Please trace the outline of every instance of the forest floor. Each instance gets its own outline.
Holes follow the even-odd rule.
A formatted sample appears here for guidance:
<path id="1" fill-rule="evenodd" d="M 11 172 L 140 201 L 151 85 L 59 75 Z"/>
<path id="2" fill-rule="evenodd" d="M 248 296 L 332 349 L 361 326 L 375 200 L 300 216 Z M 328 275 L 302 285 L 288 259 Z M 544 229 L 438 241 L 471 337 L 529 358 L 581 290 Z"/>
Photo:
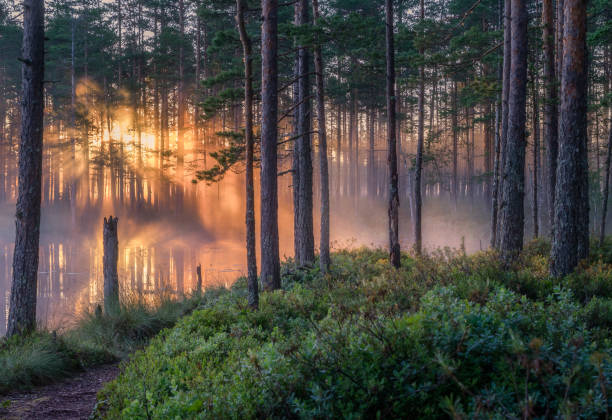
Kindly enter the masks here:
<path id="1" fill-rule="evenodd" d="M 16 419 L 60 419 L 65 420 L 88 419 L 96 403 L 96 395 L 105 383 L 114 379 L 119 371 L 118 364 L 109 364 L 90 369 L 78 375 L 51 385 L 37 387 L 29 391 L 7 395 L 3 400 L 0 409 L 0 418 L 9 420 Z"/>
<path id="2" fill-rule="evenodd" d="M 18 419 L 22 420 L 57 419 L 65 420 L 88 419 L 96 403 L 96 395 L 104 384 L 114 379 L 119 373 L 118 364 L 108 364 L 93 368 L 66 380 L 49 385 L 37 387 L 27 392 L 10 394 L 3 398 L 0 409 L 0 418 L 9 420 Z"/>

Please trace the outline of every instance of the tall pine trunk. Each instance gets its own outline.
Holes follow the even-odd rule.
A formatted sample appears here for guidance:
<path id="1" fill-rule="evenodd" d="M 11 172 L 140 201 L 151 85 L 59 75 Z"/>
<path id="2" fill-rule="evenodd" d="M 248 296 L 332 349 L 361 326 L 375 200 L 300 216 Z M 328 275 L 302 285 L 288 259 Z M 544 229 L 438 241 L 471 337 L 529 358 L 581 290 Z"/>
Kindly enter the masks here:
<path id="1" fill-rule="evenodd" d="M 320 209 L 321 213 L 320 230 L 320 269 L 324 274 L 328 271 L 330 264 L 330 213 L 329 190 L 328 155 L 325 110 L 324 71 L 324 66 L 322 57 L 321 44 L 316 44 L 314 51 L 314 58 L 316 78 L 317 98 L 317 114 L 318 124 L 320 185 L 321 185 L 321 200 Z M 319 9 L 318 0 L 313 0 L 313 18 L 315 26 L 318 22 L 319 16 Z"/>
<path id="2" fill-rule="evenodd" d="M 424 138 L 424 114 L 425 74 L 424 64 L 421 64 L 419 71 L 419 85 L 418 108 L 418 130 L 417 149 L 415 165 L 415 173 L 414 196 L 415 207 L 414 230 L 414 237 L 415 241 L 414 248 L 416 254 L 420 255 L 422 251 L 422 194 L 421 190 L 422 178 L 422 166 Z M 424 25 L 424 0 L 420 0 L 420 22 Z M 422 60 L 424 60 L 424 49 L 421 45 L 419 52 Z"/>
<path id="3" fill-rule="evenodd" d="M 559 150 L 557 171 L 554 228 L 551 255 L 551 274 L 560 277 L 572 272 L 580 260 L 588 255 L 588 173 L 587 150 L 587 59 L 586 34 L 586 0 L 564 0 L 564 17 L 563 56 L 561 68 L 561 97 L 559 128 Z"/>
<path id="4" fill-rule="evenodd" d="M 297 75 L 298 79 L 297 84 L 298 101 L 297 118 L 297 137 L 294 150 L 297 162 L 297 207 L 294 212 L 295 221 L 295 251 L 297 263 L 301 266 L 310 266 L 314 261 L 314 237 L 313 214 L 313 173 L 311 143 L 311 125 L 310 74 L 310 57 L 306 46 L 298 45 Z M 299 0 L 295 5 L 296 25 L 300 26 L 308 24 L 309 19 L 308 0 Z"/>
<path id="5" fill-rule="evenodd" d="M 555 76 L 555 44 L 553 24 L 553 0 L 543 0 L 542 12 L 543 34 L 542 32 L 543 42 L 544 63 L 543 70 L 545 99 L 544 103 L 543 140 L 546 147 L 546 180 L 545 187 L 547 192 L 549 227 L 551 236 L 553 231 L 554 210 L 556 175 L 558 147 L 558 135 L 557 84 Z"/>
<path id="6" fill-rule="evenodd" d="M 386 81 L 387 95 L 386 99 L 387 105 L 388 128 L 387 133 L 388 162 L 389 180 L 388 213 L 388 223 L 390 251 L 390 262 L 394 267 L 399 268 L 401 263 L 400 258 L 399 229 L 398 213 L 399 207 L 398 174 L 397 166 L 396 123 L 395 73 L 395 66 L 393 22 L 393 7 L 392 0 L 385 0 L 386 22 Z"/>
<path id="7" fill-rule="evenodd" d="M 262 94 L 261 158 L 260 184 L 261 206 L 261 277 L 263 285 L 266 290 L 274 290 L 281 288 L 280 273 L 278 220 L 277 170 L 278 94 L 278 0 L 262 0 Z"/>
<path id="8" fill-rule="evenodd" d="M 603 201 L 601 219 L 601 229 L 600 233 L 599 242 L 600 247 L 603 246 L 604 242 L 606 227 L 606 222 L 608 205 L 610 185 L 610 173 L 612 154 L 612 121 L 609 121 L 609 132 L 608 139 L 607 152 L 604 172 L 605 176 L 604 186 L 603 193 Z"/>
<path id="9" fill-rule="evenodd" d="M 532 75 L 532 99 L 533 103 L 532 122 L 532 137 L 533 141 L 532 144 L 533 148 L 532 153 L 533 177 L 532 202 L 533 210 L 532 214 L 533 218 L 533 232 L 534 238 L 538 238 L 539 234 L 539 185 L 540 163 L 540 134 L 539 101 L 539 93 L 537 67 L 538 66 L 537 53 L 536 51 L 534 59 L 534 65 Z"/>
<path id="10" fill-rule="evenodd" d="M 368 182 L 367 181 L 368 189 L 368 196 L 373 198 L 376 194 L 376 177 L 375 154 L 375 131 L 374 133 L 375 125 L 375 113 L 373 109 L 368 112 L 368 119 L 369 123 L 368 130 L 369 135 L 368 162 L 367 174 Z"/>
<path id="11" fill-rule="evenodd" d="M 179 29 L 180 35 L 178 72 L 179 71 L 177 107 L 177 164 L 176 175 L 178 179 L 176 202 L 176 207 L 179 212 L 183 207 L 183 201 L 184 191 L 183 187 L 184 175 L 184 143 L 185 121 L 185 111 L 186 107 L 185 98 L 184 65 L 185 59 L 184 49 L 185 29 L 184 19 L 185 15 L 184 0 L 178 0 L 179 12 Z"/>
<path id="12" fill-rule="evenodd" d="M 505 261 L 509 261 L 515 258 L 523 247 L 524 221 L 525 152 L 526 146 L 525 131 L 526 113 L 525 115 L 526 97 L 527 57 L 527 15 L 526 0 L 511 0 L 511 57 L 508 104 L 508 129 L 506 147 L 506 160 L 504 166 L 504 180 L 502 188 L 503 204 L 501 213 L 500 250 Z"/>
<path id="13" fill-rule="evenodd" d="M 236 20 L 243 49 L 245 92 L 245 146 L 246 168 L 245 174 L 246 180 L 246 232 L 247 264 L 248 276 L 247 280 L 248 290 L 248 303 L 251 308 L 257 309 L 259 300 L 258 291 L 255 230 L 254 190 L 253 169 L 254 140 L 253 133 L 253 118 L 252 53 L 251 41 L 247 33 L 245 23 L 245 13 L 247 9 L 247 0 L 237 0 L 237 9 Z"/>
<path id="14" fill-rule="evenodd" d="M 201 80 L 201 62 L 202 56 L 201 52 L 202 48 L 202 32 L 201 17 L 198 15 L 196 19 L 196 29 L 195 74 L 195 85 L 194 94 L 197 98 Z M 193 145 L 194 149 L 200 146 L 200 106 L 194 106 L 193 123 L 193 136 L 194 134 Z"/>
<path id="15" fill-rule="evenodd" d="M 508 112 L 509 88 L 511 57 L 511 15 L 512 11 L 511 4 L 511 0 L 505 0 L 504 7 L 504 39 L 503 62 L 502 74 L 501 115 L 501 136 L 500 155 L 501 153 L 500 163 L 501 175 L 499 181 L 500 196 L 498 200 L 499 204 L 497 225 L 495 228 L 497 232 L 496 239 L 496 247 L 500 246 L 501 237 L 500 230 L 500 216 L 505 204 L 503 195 L 504 173 L 506 161 L 506 152 L 508 125 Z"/>
<path id="16" fill-rule="evenodd" d="M 7 332 L 7 336 L 24 333 L 34 329 L 36 325 L 37 278 L 39 255 L 43 142 L 43 121 L 44 99 L 43 91 L 44 69 L 44 0 L 24 0 L 24 10 L 23 14 L 24 24 L 21 57 L 22 64 L 21 135 L 19 151 L 19 170 L 18 195 L 16 209 L 16 234 L 13 258 L 13 276 Z"/>
<path id="17" fill-rule="evenodd" d="M 452 196 L 456 208 L 458 196 L 458 121 L 457 90 L 457 81 L 453 79 L 452 106 L 452 112 L 451 116 L 452 124 L 452 155 L 453 162 L 452 171 Z"/>

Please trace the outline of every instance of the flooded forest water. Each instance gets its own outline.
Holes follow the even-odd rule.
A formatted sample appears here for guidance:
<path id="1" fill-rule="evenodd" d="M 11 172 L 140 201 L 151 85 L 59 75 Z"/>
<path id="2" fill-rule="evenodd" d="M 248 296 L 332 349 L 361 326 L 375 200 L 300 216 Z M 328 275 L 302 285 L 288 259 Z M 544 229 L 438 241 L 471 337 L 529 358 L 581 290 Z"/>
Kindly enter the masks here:
<path id="1" fill-rule="evenodd" d="M 222 128 L 219 121 L 199 133 L 184 133 L 183 161 L 170 152 L 159 153 L 160 139 L 143 129 L 137 133 L 119 119 L 110 130 L 87 128 L 87 134 L 71 135 L 61 126 L 48 125 L 45 135 L 42 212 L 37 307 L 39 324 L 51 329 L 68 327 L 84 310 L 90 309 L 102 298 L 102 219 L 110 215 L 119 216 L 119 268 L 121 293 L 125 296 L 156 296 L 160 293 L 178 295 L 192 291 L 196 286 L 196 266 L 201 263 L 203 286 L 229 285 L 246 272 L 244 175 L 239 165 L 218 183 L 193 182 L 196 171 L 215 164 L 209 153 L 224 147 L 224 138 L 214 134 Z M 341 131 L 340 154 L 335 146 L 336 127 L 330 126 L 334 143 L 330 148 L 331 238 L 333 248 L 387 245 L 386 156 L 383 129 L 377 128 L 374 148 L 369 148 L 365 124 L 358 126 L 356 148 L 346 140 L 346 130 Z M 424 188 L 424 244 L 426 248 L 465 246 L 468 253 L 488 247 L 489 238 L 489 206 L 483 181 L 468 182 L 468 167 L 461 167 L 457 201 L 451 198 L 447 172 L 437 172 L 430 167 Z M 0 334 L 4 333 L 8 313 L 14 240 L 14 217 L 17 186 L 17 135 L 7 130 L 7 141 L 0 142 L 0 294 Z M 400 241 L 404 251 L 412 246 L 410 163 L 415 142 L 411 135 L 405 135 L 400 146 Z M 293 253 L 293 227 L 291 173 L 279 176 L 279 221 L 281 257 L 291 257 Z M 318 157 L 314 155 L 315 237 L 318 230 Z M 286 171 L 291 163 L 291 147 L 287 145 L 281 150 L 280 171 Z M 177 146 L 177 133 L 166 133 L 166 147 L 171 150 Z M 259 180 L 255 174 L 256 215 L 259 210 Z"/>

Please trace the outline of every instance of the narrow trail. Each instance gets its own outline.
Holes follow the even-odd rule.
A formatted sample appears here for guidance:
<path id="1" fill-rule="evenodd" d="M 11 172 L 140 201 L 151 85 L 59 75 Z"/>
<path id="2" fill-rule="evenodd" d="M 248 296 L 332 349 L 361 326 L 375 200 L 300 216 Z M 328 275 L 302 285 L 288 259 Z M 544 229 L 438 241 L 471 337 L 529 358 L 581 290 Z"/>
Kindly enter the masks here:
<path id="1" fill-rule="evenodd" d="M 10 401 L 0 405 L 0 419 L 13 420 L 75 420 L 88 419 L 96 403 L 96 395 L 105 383 L 112 380 L 117 376 L 119 369 L 117 363 L 94 368 L 60 382 L 44 386 L 37 387 L 30 391 L 21 393 L 10 394 L 4 397 L 0 397 L 0 403 Z"/>

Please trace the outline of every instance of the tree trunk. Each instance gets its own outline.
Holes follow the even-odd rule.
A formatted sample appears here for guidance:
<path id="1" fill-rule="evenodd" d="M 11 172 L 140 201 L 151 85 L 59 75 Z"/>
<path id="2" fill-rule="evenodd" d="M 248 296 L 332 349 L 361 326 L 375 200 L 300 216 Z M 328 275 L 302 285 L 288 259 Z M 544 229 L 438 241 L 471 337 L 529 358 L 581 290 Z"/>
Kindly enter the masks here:
<path id="1" fill-rule="evenodd" d="M 612 119 L 609 122 L 609 130 L 606 160 L 604 174 L 605 172 L 605 177 L 603 193 L 603 201 L 601 219 L 601 229 L 600 233 L 599 242 L 600 247 L 602 247 L 604 243 L 606 226 L 607 209 L 608 205 L 610 185 L 610 171 L 612 155 Z"/>
<path id="2" fill-rule="evenodd" d="M 336 125 L 337 123 L 336 140 L 336 196 L 340 195 L 342 178 L 341 175 L 342 168 L 341 167 L 341 152 L 342 146 L 341 142 L 342 136 L 342 114 L 341 107 L 338 103 L 337 108 L 337 118 Z"/>
<path id="3" fill-rule="evenodd" d="M 564 25 L 564 0 L 557 0 L 556 5 L 557 20 L 556 37 L 556 42 L 557 46 L 556 53 L 556 72 L 558 79 L 558 84 L 556 87 L 560 92 L 561 86 L 562 69 L 563 55 L 563 47 Z"/>
<path id="4" fill-rule="evenodd" d="M 415 167 L 415 178 L 414 193 L 415 209 L 414 232 L 415 241 L 414 248 L 417 255 L 420 255 L 422 251 L 422 202 L 421 187 L 424 134 L 424 105 L 425 83 L 425 76 L 424 63 L 419 68 L 419 86 L 418 109 L 418 132 L 417 149 Z M 424 23 L 424 0 L 420 0 L 420 22 Z M 419 52 L 422 59 L 424 59 L 424 50 L 421 45 Z"/>
<path id="5" fill-rule="evenodd" d="M 495 248 L 497 245 L 498 209 L 500 179 L 501 137 L 500 132 L 501 102 L 501 94 L 500 97 L 500 101 L 496 104 L 495 123 L 494 131 L 495 129 L 494 161 L 492 194 L 491 217 L 491 240 L 490 244 L 491 248 Z M 501 74 L 501 65 L 499 74 Z"/>
<path id="6" fill-rule="evenodd" d="M 180 35 L 178 71 L 179 71 L 177 107 L 177 164 L 176 175 L 178 179 L 178 183 L 176 187 L 177 194 L 176 199 L 177 211 L 182 211 L 183 207 L 184 187 L 183 189 L 184 173 L 184 142 L 185 120 L 185 110 L 186 106 L 185 101 L 184 63 L 184 50 L 185 30 L 184 17 L 185 13 L 184 6 L 184 0 L 178 0 L 179 12 L 179 29 Z"/>
<path id="7" fill-rule="evenodd" d="M 526 145 L 525 136 L 525 127 L 526 117 L 525 113 L 526 99 L 527 57 L 527 15 L 526 0 L 511 0 L 512 7 L 511 12 L 512 17 L 511 26 L 512 37 L 511 46 L 511 59 L 508 104 L 508 128 L 506 150 L 506 160 L 504 168 L 504 182 L 502 187 L 503 205 L 501 213 L 501 239 L 500 249 L 504 260 L 508 262 L 516 258 L 523 245 L 524 225 L 524 184 L 525 154 Z"/>
<path id="8" fill-rule="evenodd" d="M 7 336 L 24 333 L 34 329 L 36 325 L 37 275 L 38 270 L 40 225 L 43 141 L 43 120 L 44 98 L 43 91 L 44 69 L 44 0 L 24 0 L 24 10 L 23 14 L 24 24 L 21 57 L 22 63 L 21 137 L 19 151 L 19 168 L 18 197 L 16 207 L 16 234 L 13 258 L 13 276 L 7 332 Z"/>
<path id="9" fill-rule="evenodd" d="M 103 259 L 104 287 L 104 309 L 106 314 L 116 313 L 119 308 L 119 295 L 118 272 L 117 264 L 119 255 L 117 230 L 118 224 L 118 218 L 113 218 L 111 215 L 108 219 L 104 217 L 103 230 L 103 248 L 104 252 Z"/>
<path id="10" fill-rule="evenodd" d="M 506 161 L 506 149 L 508 133 L 508 113 L 509 109 L 508 104 L 509 96 L 511 56 L 511 15 L 512 11 L 511 4 L 511 0 L 505 0 L 504 7 L 504 41 L 503 62 L 502 85 L 502 103 L 501 126 L 501 145 L 500 149 L 501 157 L 501 171 L 502 175 L 499 181 L 500 196 L 498 214 L 498 218 L 506 204 L 504 200 L 503 190 L 505 181 L 504 176 Z M 500 247 L 501 235 L 498 231 L 496 247 Z M 498 220 L 497 230 L 500 231 L 500 220 Z"/>
<path id="11" fill-rule="evenodd" d="M 373 198 L 376 194 L 376 177 L 375 154 L 375 134 L 374 130 L 375 124 L 375 113 L 373 109 L 368 112 L 369 122 L 369 138 L 368 161 L 368 168 L 367 172 L 368 182 L 367 181 L 368 189 L 368 196 Z"/>
<path id="12" fill-rule="evenodd" d="M 466 140 L 465 143 L 466 147 L 467 167 L 467 176 L 466 182 L 467 192 L 470 199 L 474 198 L 473 197 L 473 156 L 470 138 L 470 112 L 469 107 L 466 106 L 465 111 Z"/>
<path id="13" fill-rule="evenodd" d="M 538 68 L 537 52 L 535 52 L 534 64 L 534 68 L 532 76 L 532 89 L 533 111 L 532 115 L 533 147 L 533 162 L 533 194 L 532 198 L 533 214 L 533 232 L 534 238 L 538 238 L 539 234 L 539 184 L 540 162 L 540 132 L 539 103 L 538 94 L 539 90 L 538 83 L 537 66 Z"/>
<path id="14" fill-rule="evenodd" d="M 452 192 L 453 199 L 456 208 L 457 203 L 458 193 L 458 121 L 457 90 L 457 83 L 455 79 L 453 82 L 452 105 L 452 113 L 451 117 L 452 123 L 452 136 L 453 170 L 452 177 L 453 181 Z"/>
<path id="15" fill-rule="evenodd" d="M 298 101 L 297 118 L 297 136 L 294 153 L 297 152 L 297 180 L 299 185 L 297 191 L 298 206 L 294 215 L 296 219 L 295 232 L 296 260 L 299 266 L 310 266 L 314 261 L 314 237 L 313 214 L 313 173 L 311 143 L 311 117 L 309 53 L 306 46 L 298 45 L 297 74 L 298 78 L 297 85 Z M 296 14 L 296 26 L 307 25 L 309 20 L 308 0 L 300 0 L 295 4 Z"/>
<path id="16" fill-rule="evenodd" d="M 543 140 L 546 147 L 546 181 L 545 188 L 547 189 L 549 226 L 551 237 L 553 231 L 554 209 L 556 176 L 558 145 L 557 83 L 555 77 L 555 57 L 553 21 L 553 0 L 543 0 L 542 16 L 543 24 L 543 47 L 544 59 L 543 74 L 545 87 Z"/>
<path id="17" fill-rule="evenodd" d="M 71 222 L 73 227 L 76 227 L 76 205 L 78 185 L 78 175 L 76 169 L 76 117 L 76 89 L 75 66 L 75 25 L 76 23 L 71 10 L 71 64 L 70 68 L 71 80 L 71 117 L 70 126 L 71 148 L 70 188 L 69 192 L 70 202 Z"/>
<path id="18" fill-rule="evenodd" d="M 248 303 L 251 308 L 258 309 L 259 298 L 257 272 L 255 230 L 254 188 L 253 173 L 253 158 L 254 148 L 253 125 L 253 104 L 252 69 L 252 52 L 251 41 L 247 33 L 245 25 L 245 12 L 247 9 L 247 0 L 237 0 L 237 9 L 236 20 L 243 49 L 243 56 L 245 72 L 245 134 L 246 178 L 246 236 L 248 276 L 247 280 L 248 290 Z"/>
<path id="19" fill-rule="evenodd" d="M 355 177 L 354 154 L 354 143 L 356 127 L 357 111 L 356 89 L 353 88 L 350 93 L 349 129 L 348 140 L 348 151 L 346 161 L 347 166 L 348 164 L 348 177 L 346 181 L 348 184 L 348 190 L 351 197 L 354 197 L 355 193 Z M 356 68 L 356 61 L 352 59 L 351 68 Z"/>
<path id="20" fill-rule="evenodd" d="M 492 163 L 492 141 L 491 132 L 492 132 L 491 123 L 492 104 L 488 101 L 485 110 L 486 115 L 484 117 L 484 155 L 483 159 L 485 176 L 484 183 L 485 183 L 484 188 L 485 201 L 490 203 L 491 197 L 491 185 Z"/>
<path id="21" fill-rule="evenodd" d="M 196 40 L 195 63 L 195 85 L 194 94 L 197 99 L 200 87 L 201 79 L 201 56 L 202 42 L 201 19 L 198 14 L 196 21 Z M 193 124 L 194 141 L 193 146 L 194 149 L 200 146 L 200 106 L 194 106 Z"/>
<path id="22" fill-rule="evenodd" d="M 398 214 L 399 204 L 398 181 L 396 135 L 396 109 L 395 86 L 395 69 L 393 13 L 393 5 L 392 0 L 385 0 L 386 22 L 386 80 L 387 96 L 386 94 L 388 126 L 387 135 L 388 161 L 389 181 L 388 214 L 389 243 L 390 261 L 394 267 L 399 268 L 401 263 L 400 254 Z"/>
<path id="23" fill-rule="evenodd" d="M 203 291 L 202 290 L 202 269 L 201 264 L 198 264 L 196 268 L 196 273 L 197 283 L 196 290 L 199 292 Z"/>
<path id="24" fill-rule="evenodd" d="M 277 175 L 277 138 L 278 98 L 277 94 L 278 78 L 278 31 L 277 27 L 278 19 L 278 0 L 262 0 L 262 15 L 263 19 L 262 30 L 262 113 L 261 140 L 261 173 L 260 177 L 261 187 L 260 192 L 261 198 L 261 277 L 263 285 L 266 290 L 273 290 L 281 288 L 279 253 Z"/>
<path id="25" fill-rule="evenodd" d="M 587 61 L 586 32 L 586 0 L 564 0 L 564 24 L 561 97 L 559 129 L 559 148 L 556 187 L 554 231 L 551 253 L 551 274 L 560 277 L 571 273 L 580 260 L 588 255 L 588 173 L 587 150 Z"/>
<path id="26" fill-rule="evenodd" d="M 323 273 L 327 272 L 331 263 L 330 258 L 330 213 L 329 190 L 328 156 L 325 111 L 324 72 L 324 67 L 321 49 L 321 44 L 316 44 L 314 51 L 314 57 L 317 91 L 317 109 L 319 146 L 321 198 L 321 202 L 320 251 L 320 268 Z M 314 24 L 317 24 L 319 17 L 319 11 L 318 0 L 313 0 L 313 14 Z"/>

